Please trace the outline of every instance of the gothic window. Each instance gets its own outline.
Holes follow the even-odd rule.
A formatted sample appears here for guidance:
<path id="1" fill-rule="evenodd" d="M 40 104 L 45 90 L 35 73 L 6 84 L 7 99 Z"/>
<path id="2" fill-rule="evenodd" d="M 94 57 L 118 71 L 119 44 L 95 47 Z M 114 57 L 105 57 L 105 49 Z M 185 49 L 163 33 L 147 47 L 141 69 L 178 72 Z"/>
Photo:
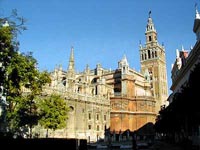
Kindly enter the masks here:
<path id="1" fill-rule="evenodd" d="M 96 120 L 99 120 L 99 114 L 96 115 Z"/>
<path id="2" fill-rule="evenodd" d="M 125 73 L 125 67 L 123 67 L 123 73 Z"/>
<path id="3" fill-rule="evenodd" d="M 91 113 L 88 114 L 88 119 L 91 120 Z"/>
<path id="4" fill-rule="evenodd" d="M 155 51 L 155 57 L 157 57 L 157 51 Z"/>
<path id="5" fill-rule="evenodd" d="M 149 37 L 149 41 L 152 41 L 152 37 L 150 35 Z"/>
<path id="6" fill-rule="evenodd" d="M 91 125 L 88 125 L 88 129 L 91 130 L 92 126 L 91 128 Z"/>
<path id="7" fill-rule="evenodd" d="M 77 92 L 80 93 L 81 91 L 81 87 L 78 87 L 78 88 Z"/>
<path id="8" fill-rule="evenodd" d="M 62 80 L 63 85 L 66 86 L 66 77 L 63 77 Z"/>
<path id="9" fill-rule="evenodd" d="M 96 89 L 98 89 L 96 85 L 95 87 L 95 95 L 99 94 L 98 93 L 98 90 Z"/>
<path id="10" fill-rule="evenodd" d="M 151 57 L 150 50 L 148 50 L 148 59 L 152 58 Z"/>
<path id="11" fill-rule="evenodd" d="M 120 88 L 114 88 L 114 92 L 121 92 Z"/>
<path id="12" fill-rule="evenodd" d="M 96 83 L 97 82 L 97 78 L 95 78 L 90 82 L 92 83 Z"/>
<path id="13" fill-rule="evenodd" d="M 152 51 L 152 58 L 154 58 L 154 51 Z"/>
<path id="14" fill-rule="evenodd" d="M 145 61 L 147 59 L 146 52 L 145 54 Z"/>
<path id="15" fill-rule="evenodd" d="M 97 131 L 99 131 L 100 127 L 99 129 L 99 125 L 97 125 Z"/>
<path id="16" fill-rule="evenodd" d="M 104 121 L 106 121 L 106 115 L 104 115 Z"/>
<path id="17" fill-rule="evenodd" d="M 152 75 L 150 76 L 150 80 L 153 80 Z"/>

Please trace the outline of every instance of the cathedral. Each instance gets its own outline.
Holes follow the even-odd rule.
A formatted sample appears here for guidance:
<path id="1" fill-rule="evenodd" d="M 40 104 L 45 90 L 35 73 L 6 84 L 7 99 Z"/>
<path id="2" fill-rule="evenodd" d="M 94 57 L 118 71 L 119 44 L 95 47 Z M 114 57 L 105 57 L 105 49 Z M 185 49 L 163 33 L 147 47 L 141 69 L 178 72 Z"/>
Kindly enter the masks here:
<path id="1" fill-rule="evenodd" d="M 70 110 L 66 128 L 62 130 L 58 130 L 54 133 L 54 137 L 62 137 L 71 138 L 86 139 L 89 141 L 96 141 L 105 138 L 105 129 L 108 129 L 117 133 L 126 131 L 128 129 L 133 132 L 148 123 L 154 123 L 161 106 L 165 104 L 168 96 L 167 78 L 165 54 L 164 46 L 159 44 L 157 38 L 157 33 L 150 13 L 149 14 L 145 33 L 146 39 L 145 45 L 140 44 L 139 48 L 140 54 L 141 72 L 138 72 L 130 67 L 127 59 L 125 55 L 118 61 L 118 66 L 115 70 L 105 69 L 99 64 L 97 64 L 95 69 L 90 69 L 88 65 L 86 67 L 82 72 L 77 73 L 75 70 L 74 48 L 72 47 L 67 71 L 63 70 L 61 66 L 55 68 L 55 69 L 51 74 L 52 83 L 46 87 L 44 91 L 46 94 L 57 93 L 61 94 L 68 104 Z"/>

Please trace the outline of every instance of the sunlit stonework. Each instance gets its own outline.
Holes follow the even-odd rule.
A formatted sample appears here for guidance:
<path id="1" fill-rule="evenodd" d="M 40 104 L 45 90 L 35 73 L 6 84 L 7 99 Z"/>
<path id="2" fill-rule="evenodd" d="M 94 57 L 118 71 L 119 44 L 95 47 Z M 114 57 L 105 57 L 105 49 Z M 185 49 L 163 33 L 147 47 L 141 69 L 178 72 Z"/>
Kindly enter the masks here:
<path id="1" fill-rule="evenodd" d="M 149 123 L 154 123 L 160 106 L 164 104 L 164 102 L 167 98 L 167 82 L 166 71 L 165 52 L 164 47 L 159 45 L 157 39 L 157 34 L 151 16 L 149 15 L 146 31 L 146 43 L 144 47 L 140 44 L 141 67 L 141 72 L 138 72 L 130 67 L 127 59 L 124 54 L 123 58 L 118 62 L 118 66 L 115 70 L 105 69 L 98 63 L 94 69 L 90 69 L 88 64 L 82 72 L 75 72 L 74 49 L 72 46 L 67 70 L 63 70 L 61 66 L 55 68 L 55 69 L 51 74 L 52 83 L 45 88 L 44 95 L 48 95 L 54 92 L 61 94 L 68 104 L 70 108 L 69 117 L 67 121 L 67 125 L 65 129 L 55 131 L 55 133 L 50 133 L 50 135 L 48 136 L 86 139 L 90 141 L 95 141 L 101 138 L 105 138 L 105 129 L 109 129 L 112 132 L 118 133 L 127 130 L 134 131 Z M 45 136 L 45 132 L 41 132 L 40 136 Z"/>

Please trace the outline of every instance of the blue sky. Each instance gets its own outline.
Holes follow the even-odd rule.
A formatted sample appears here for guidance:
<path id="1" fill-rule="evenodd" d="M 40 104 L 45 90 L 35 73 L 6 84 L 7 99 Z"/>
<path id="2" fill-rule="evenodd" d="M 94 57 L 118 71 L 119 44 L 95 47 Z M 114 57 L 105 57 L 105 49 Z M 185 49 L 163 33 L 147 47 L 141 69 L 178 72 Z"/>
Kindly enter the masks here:
<path id="1" fill-rule="evenodd" d="M 171 65 L 175 59 L 175 49 L 181 49 L 182 45 L 188 50 L 196 41 L 195 34 L 192 32 L 195 14 L 195 3 L 197 3 L 200 9 L 200 1 L 194 0 L 175 0 L 162 1 L 160 0 L 78 0 L 19 0 L 15 1 L 11 0 L 0 0 L 0 16 L 10 16 L 12 9 L 17 9 L 19 16 L 22 16 L 27 19 L 26 26 L 28 29 L 21 34 L 18 39 L 20 43 L 20 51 L 24 52 L 31 51 L 38 62 L 39 70 L 45 70 L 52 71 L 56 65 L 62 64 L 63 69 L 67 69 L 71 46 L 73 46 L 75 51 L 75 65 L 77 71 L 83 71 L 87 63 L 91 69 L 95 68 L 97 63 L 101 63 L 104 68 L 110 69 L 117 69 L 118 61 L 126 54 L 130 67 L 138 71 L 140 70 L 139 47 L 139 40 L 144 46 L 145 42 L 145 30 L 148 17 L 148 13 L 151 9 L 154 24 L 158 34 L 158 40 L 160 44 L 164 43 L 166 54 L 167 66 L 168 86 L 170 89 L 171 83 Z"/>

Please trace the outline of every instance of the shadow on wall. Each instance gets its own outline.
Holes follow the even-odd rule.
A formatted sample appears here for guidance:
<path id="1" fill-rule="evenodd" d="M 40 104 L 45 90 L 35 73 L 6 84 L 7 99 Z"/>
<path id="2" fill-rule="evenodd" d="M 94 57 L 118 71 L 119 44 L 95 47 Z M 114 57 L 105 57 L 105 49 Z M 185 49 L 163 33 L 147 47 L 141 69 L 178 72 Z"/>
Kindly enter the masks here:
<path id="1" fill-rule="evenodd" d="M 153 123 L 151 122 L 149 122 L 147 123 L 137 130 L 133 131 L 130 131 L 128 128 L 127 130 L 123 132 L 119 131 L 120 132 L 110 131 L 110 128 L 105 129 L 105 137 L 104 141 L 108 141 L 110 140 L 114 142 L 115 141 L 126 141 L 134 139 L 137 140 L 142 140 L 150 142 L 148 141 L 152 140 L 150 141 L 154 140 L 155 136 L 155 127 Z"/>

